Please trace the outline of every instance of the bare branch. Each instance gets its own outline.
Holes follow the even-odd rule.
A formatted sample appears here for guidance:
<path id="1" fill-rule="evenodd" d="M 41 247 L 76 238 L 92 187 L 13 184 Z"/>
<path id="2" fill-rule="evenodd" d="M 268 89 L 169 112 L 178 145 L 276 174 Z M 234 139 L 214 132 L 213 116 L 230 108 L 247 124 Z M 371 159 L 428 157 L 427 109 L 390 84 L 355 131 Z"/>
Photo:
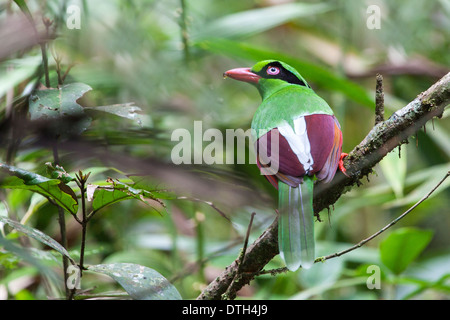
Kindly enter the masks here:
<path id="1" fill-rule="evenodd" d="M 344 160 L 344 164 L 348 177 L 338 171 L 333 181 L 329 184 L 321 183 L 316 184 L 314 192 L 314 212 L 318 213 L 336 202 L 343 193 L 355 184 L 359 185 L 361 179 L 372 173 L 372 168 L 378 163 L 391 151 L 402 144 L 407 143 L 407 139 L 412 136 L 430 120 L 436 117 L 441 118 L 445 108 L 450 102 L 450 72 L 440 80 L 403 108 L 394 113 L 389 119 L 376 125 L 359 145 L 354 148 Z"/>

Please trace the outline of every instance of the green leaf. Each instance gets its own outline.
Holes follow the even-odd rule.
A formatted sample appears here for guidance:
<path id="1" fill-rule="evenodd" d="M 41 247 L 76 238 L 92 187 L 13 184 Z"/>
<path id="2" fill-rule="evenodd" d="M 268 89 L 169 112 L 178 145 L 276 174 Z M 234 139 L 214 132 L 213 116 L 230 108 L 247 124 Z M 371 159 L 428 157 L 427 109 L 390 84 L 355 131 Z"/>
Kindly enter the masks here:
<path id="1" fill-rule="evenodd" d="M 450 169 L 450 163 L 447 163 L 443 165 L 438 165 L 431 167 L 422 169 L 418 172 L 409 174 L 406 179 L 406 187 L 416 187 L 412 190 L 401 199 L 397 199 L 391 203 L 387 203 L 388 206 L 402 206 L 407 205 L 418 202 L 421 198 L 437 185 L 439 182 Z M 450 186 L 450 180 L 448 179 L 441 184 L 441 185 L 429 198 L 435 197 L 439 194 L 446 191 Z"/>
<path id="2" fill-rule="evenodd" d="M 73 190 L 58 179 L 49 179 L 40 175 L 15 167 L 6 165 L 0 163 L 0 172 L 3 172 L 11 176 L 0 181 L 0 188 L 29 190 L 35 192 L 52 199 L 60 206 L 72 214 L 76 214 L 78 210 L 78 200 Z"/>
<path id="3" fill-rule="evenodd" d="M 385 157 L 380 163 L 380 166 L 383 172 L 385 177 L 395 194 L 397 198 L 402 198 L 404 194 L 404 189 L 405 181 L 407 166 L 407 154 L 405 151 L 400 157 L 396 149 L 395 151 L 388 153 Z"/>
<path id="4" fill-rule="evenodd" d="M 212 39 L 196 42 L 195 46 L 207 51 L 232 57 L 240 58 L 255 62 L 268 59 L 275 59 L 283 61 L 287 63 L 299 71 L 308 82 L 316 84 L 322 88 L 331 90 L 341 92 L 350 99 L 367 107 L 374 108 L 374 104 L 373 100 L 365 89 L 359 85 L 342 77 L 340 77 L 320 66 L 279 52 L 256 47 L 245 43 L 241 43 L 225 39 Z"/>
<path id="5" fill-rule="evenodd" d="M 143 202 L 158 211 L 158 208 L 156 208 L 148 202 L 148 198 L 149 199 L 155 200 L 159 205 L 164 207 L 164 204 L 150 192 L 141 189 L 137 189 L 125 183 L 121 182 L 117 180 L 108 179 L 107 181 L 111 185 L 103 186 L 90 184 L 87 189 L 88 201 L 92 201 L 92 207 L 95 212 L 109 205 L 122 201 L 126 200 L 135 199 Z"/>
<path id="6" fill-rule="evenodd" d="M 142 175 L 138 176 L 134 176 L 130 175 L 129 178 L 135 183 L 131 186 L 134 188 L 143 190 L 147 192 L 154 198 L 172 200 L 177 198 L 176 194 L 168 189 L 166 189 L 159 183 L 154 182 L 151 177 Z"/>
<path id="7" fill-rule="evenodd" d="M 52 178 L 61 180 L 64 183 L 68 183 L 72 181 L 75 181 L 76 179 L 68 174 L 62 166 L 57 165 L 53 166 L 53 164 L 49 162 L 48 161 L 45 165 L 47 166 L 47 171 Z"/>
<path id="8" fill-rule="evenodd" d="M 90 202 L 92 199 L 92 207 L 95 212 L 105 207 L 121 201 L 133 199 L 133 196 L 121 190 L 114 189 L 114 187 L 93 185 L 88 185 L 88 194 L 91 194 L 88 199 Z"/>
<path id="9" fill-rule="evenodd" d="M 397 275 L 403 272 L 418 255 L 422 252 L 432 239 L 433 231 L 429 230 L 421 230 L 414 228 L 401 228 L 392 233 L 380 243 L 380 250 L 381 260 L 385 266 L 389 268 L 393 273 Z"/>
<path id="10" fill-rule="evenodd" d="M 10 252 L 4 252 L 2 251 L 4 250 L 0 251 L 0 267 L 6 269 L 16 269 L 18 264 L 20 261 L 15 255 Z"/>
<path id="11" fill-rule="evenodd" d="M 126 263 L 116 263 L 114 264 L 104 264 L 89 266 L 87 269 L 91 271 L 108 275 L 120 284 L 131 297 L 136 300 L 181 300 L 182 298 L 177 290 L 169 281 L 156 271 L 150 268 L 136 264 Z"/>
<path id="12" fill-rule="evenodd" d="M 18 5 L 21 10 L 30 20 L 30 21 L 34 22 L 30 11 L 25 1 L 26 0 L 14 0 L 14 2 Z"/>
<path id="13" fill-rule="evenodd" d="M 314 15 L 326 12 L 330 10 L 331 6 L 327 4 L 289 3 L 290 4 L 279 5 L 262 8 L 254 9 L 229 15 L 219 19 L 216 19 L 208 25 L 202 27 L 202 29 L 191 36 L 194 41 L 203 40 L 210 38 L 227 38 L 244 37 L 263 32 L 270 29 L 302 17 L 307 16 Z"/>
<path id="14" fill-rule="evenodd" d="M 4 63 L 0 64 L 0 71 L 2 75 L 0 78 L 0 97 L 2 97 L 12 88 L 13 88 L 30 77 L 35 73 L 37 68 L 42 62 L 41 56 L 31 56 L 20 59 L 14 60 L 9 60 Z M 13 68 L 10 67 L 13 66 Z"/>
<path id="15" fill-rule="evenodd" d="M 321 292 L 320 288 L 325 291 L 326 290 L 339 280 L 339 276 L 340 277 L 344 268 L 344 259 L 335 259 L 333 260 L 329 260 L 321 263 L 317 263 L 309 269 L 302 270 L 298 274 L 298 278 L 301 284 L 303 289 L 311 288 L 315 288 Z"/>
<path id="16" fill-rule="evenodd" d="M 305 269 L 298 273 L 298 278 L 303 288 L 321 287 L 325 289 L 333 285 L 339 278 L 344 268 L 345 261 L 345 257 L 342 259 L 334 259 L 325 261 L 321 263 L 316 263 L 309 269 Z M 335 252 L 336 245 L 331 243 L 321 243 L 318 247 L 316 251 L 318 256 L 323 256 L 330 252 Z"/>
<path id="17" fill-rule="evenodd" d="M 41 231 L 34 228 L 23 225 L 6 217 L 0 216 L 0 222 L 6 224 L 20 232 L 25 234 L 30 237 L 41 242 L 57 251 L 68 258 L 71 262 L 75 264 L 74 260 L 70 256 L 66 249 L 55 240 Z"/>
<path id="18" fill-rule="evenodd" d="M 89 86 L 82 83 L 72 83 L 63 86 L 57 90 L 53 88 L 35 91 L 30 97 L 29 109 L 30 117 L 32 121 L 40 120 L 53 121 L 53 131 L 57 134 L 80 134 L 88 128 L 91 123 L 91 118 L 87 117 L 83 107 L 79 105 L 76 101 L 81 98 L 84 94 L 93 89 Z M 60 122 L 64 119 L 74 119 L 73 123 L 68 126 L 66 122 Z"/>
<path id="19" fill-rule="evenodd" d="M 142 109 L 134 105 L 134 103 L 128 103 L 124 104 L 119 104 L 106 106 L 86 107 L 85 110 L 94 111 L 106 112 L 118 116 L 132 120 L 136 121 L 140 125 L 142 125 L 142 121 L 138 112 L 142 111 Z"/>
<path id="20" fill-rule="evenodd" d="M 28 248 L 23 247 L 15 244 L 11 241 L 4 238 L 0 236 L 0 246 L 4 248 L 6 251 L 11 253 L 15 256 L 28 262 L 32 267 L 28 268 L 23 266 L 7 276 L 0 279 L 0 284 L 8 284 L 11 280 L 11 275 L 14 280 L 14 275 L 20 274 L 20 276 L 27 274 L 27 275 L 34 274 L 34 267 L 37 268 L 36 274 L 46 277 L 50 280 L 55 283 L 61 279 L 58 279 L 54 270 L 46 265 L 40 260 L 34 256 L 33 251 Z"/>

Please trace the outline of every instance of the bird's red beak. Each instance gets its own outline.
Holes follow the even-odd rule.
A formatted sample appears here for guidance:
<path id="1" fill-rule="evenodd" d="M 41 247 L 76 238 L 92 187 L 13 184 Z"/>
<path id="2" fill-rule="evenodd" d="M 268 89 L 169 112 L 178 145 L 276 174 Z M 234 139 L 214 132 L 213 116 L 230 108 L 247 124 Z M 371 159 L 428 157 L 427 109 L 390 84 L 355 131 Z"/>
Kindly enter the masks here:
<path id="1" fill-rule="evenodd" d="M 236 80 L 252 83 L 258 83 L 258 82 L 261 77 L 258 75 L 252 72 L 250 68 L 235 68 L 237 69 L 233 69 L 226 71 L 224 74 L 224 78 L 229 77 Z"/>

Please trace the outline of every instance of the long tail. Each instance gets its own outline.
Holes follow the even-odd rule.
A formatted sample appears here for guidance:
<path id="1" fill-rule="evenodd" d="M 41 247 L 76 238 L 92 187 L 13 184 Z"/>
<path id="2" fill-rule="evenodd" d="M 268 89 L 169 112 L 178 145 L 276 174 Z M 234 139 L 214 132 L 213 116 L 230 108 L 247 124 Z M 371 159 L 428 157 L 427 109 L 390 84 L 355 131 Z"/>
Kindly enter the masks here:
<path id="1" fill-rule="evenodd" d="M 278 238 L 280 254 L 289 270 L 294 271 L 301 267 L 306 269 L 310 268 L 314 262 L 315 258 L 314 223 L 313 202 L 313 181 L 309 177 L 305 177 L 303 183 L 294 188 L 280 181 L 279 182 L 279 209 Z"/>

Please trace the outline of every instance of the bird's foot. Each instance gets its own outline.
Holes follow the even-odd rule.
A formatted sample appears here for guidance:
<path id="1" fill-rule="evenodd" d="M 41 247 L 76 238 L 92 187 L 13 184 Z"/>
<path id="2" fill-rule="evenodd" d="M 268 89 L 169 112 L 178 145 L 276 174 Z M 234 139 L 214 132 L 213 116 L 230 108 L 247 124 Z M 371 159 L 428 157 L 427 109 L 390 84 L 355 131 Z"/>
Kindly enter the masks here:
<path id="1" fill-rule="evenodd" d="M 341 153 L 339 161 L 338 166 L 340 170 L 345 176 L 349 177 L 346 172 L 346 167 L 345 169 L 344 164 L 343 162 L 344 158 L 348 156 L 348 154 L 346 153 Z"/>

